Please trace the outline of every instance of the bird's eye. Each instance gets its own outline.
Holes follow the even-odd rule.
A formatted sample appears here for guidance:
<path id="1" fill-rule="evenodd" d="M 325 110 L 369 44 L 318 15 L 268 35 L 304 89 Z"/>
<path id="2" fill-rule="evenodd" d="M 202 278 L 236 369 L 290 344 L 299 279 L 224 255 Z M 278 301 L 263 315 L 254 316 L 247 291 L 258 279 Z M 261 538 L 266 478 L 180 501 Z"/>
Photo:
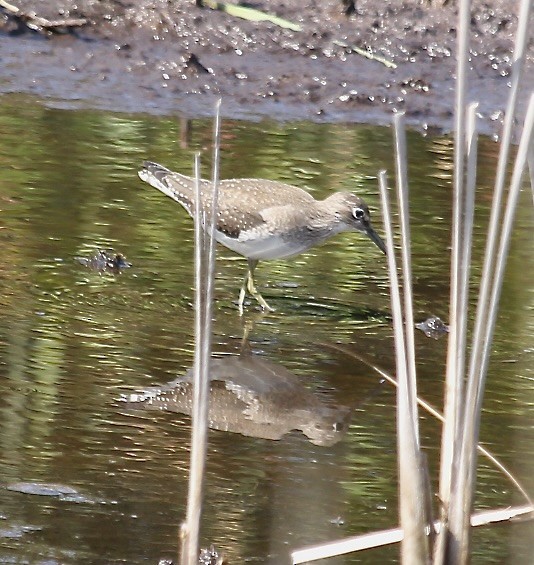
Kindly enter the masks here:
<path id="1" fill-rule="evenodd" d="M 365 211 L 361 208 L 354 208 L 353 211 L 353 215 L 356 219 L 360 220 L 364 218 L 365 214 Z"/>

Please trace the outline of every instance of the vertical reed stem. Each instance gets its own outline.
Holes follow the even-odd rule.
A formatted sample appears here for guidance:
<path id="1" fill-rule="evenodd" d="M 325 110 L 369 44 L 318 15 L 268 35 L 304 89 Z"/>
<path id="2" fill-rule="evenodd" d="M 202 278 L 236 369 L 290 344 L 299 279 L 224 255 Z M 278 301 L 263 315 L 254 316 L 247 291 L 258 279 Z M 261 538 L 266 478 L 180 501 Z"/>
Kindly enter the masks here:
<path id="1" fill-rule="evenodd" d="M 400 499 L 399 504 L 400 522 L 404 533 L 401 545 L 401 559 L 404 564 L 425 565 L 428 561 L 428 541 L 425 531 L 426 523 L 424 518 L 425 500 L 424 490 L 425 484 L 421 463 L 422 460 L 418 442 L 417 406 L 411 405 L 418 400 L 410 395 L 413 386 L 410 382 L 410 371 L 408 367 L 405 331 L 397 270 L 386 176 L 385 170 L 378 174 L 386 237 L 388 268 L 395 339 L 396 366 L 399 385 L 397 391 L 397 443 Z"/>
<path id="2" fill-rule="evenodd" d="M 406 134 L 404 124 L 404 113 L 394 114 L 395 145 L 396 153 L 396 167 L 397 191 L 401 232 L 401 251 L 403 274 L 405 332 L 408 375 L 410 402 L 412 410 L 413 429 L 416 435 L 416 443 L 419 448 L 419 432 L 417 406 L 416 368 L 415 355 L 413 305 L 412 283 L 410 219 L 409 214 L 409 193 L 407 169 L 407 153 Z"/>
<path id="3" fill-rule="evenodd" d="M 471 0 L 460 0 L 459 5 L 457 47 L 457 70 L 455 112 L 455 138 L 452 227 L 449 332 L 447 355 L 446 392 L 444 412 L 445 420 L 442 437 L 440 476 L 440 497 L 446 513 L 449 502 L 453 459 L 453 448 L 458 426 L 458 422 L 463 400 L 463 387 L 464 359 L 458 349 L 459 281 L 460 277 L 460 240 L 462 228 L 462 208 L 464 177 L 465 117 L 465 107 L 469 42 L 468 38 L 470 21 Z M 443 533 L 440 537 L 444 536 L 446 529 L 442 528 Z"/>
<path id="4" fill-rule="evenodd" d="M 461 205 L 462 233 L 462 238 L 459 250 L 459 257 L 460 263 L 458 293 L 457 341 L 458 354 L 462 356 L 462 370 L 461 379 L 463 384 L 464 379 L 467 333 L 469 285 L 475 193 L 476 185 L 477 145 L 476 114 L 477 104 L 473 103 L 468 106 L 466 114 L 467 130 L 466 146 L 467 156 L 467 174 L 465 192 Z M 449 563 L 458 564 L 456 550 L 460 543 L 469 546 L 470 532 L 469 513 L 466 517 L 455 514 L 455 509 L 460 508 L 462 500 L 466 495 L 465 469 L 459 467 L 462 433 L 465 428 L 467 410 L 465 406 L 457 415 L 458 423 L 454 444 L 453 463 L 456 472 L 451 479 L 451 485 L 450 504 L 448 516 L 450 534 L 447 540 L 446 555 Z M 476 452 L 476 441 L 472 446 L 472 450 Z"/>
<path id="5" fill-rule="evenodd" d="M 534 144 L 533 142 L 530 146 L 528 158 L 529 172 L 530 183 L 533 202 L 534 205 Z"/>
<path id="6" fill-rule="evenodd" d="M 502 202 L 504 195 L 504 184 L 510 149 L 517 97 L 525 60 L 526 47 L 528 38 L 529 22 L 531 6 L 531 0 L 522 0 L 518 20 L 518 28 L 513 58 L 511 88 L 505 116 L 499 154 L 491 214 L 489 224 L 479 296 L 477 307 L 469 371 L 470 379 L 475 373 L 480 372 L 479 360 L 483 354 L 481 350 L 484 342 L 483 336 L 487 323 L 488 302 L 491 289 L 490 284 L 495 267 L 495 254 L 498 235 L 501 223 L 502 211 Z"/>
<path id="7" fill-rule="evenodd" d="M 510 148 L 517 96 L 525 59 L 531 4 L 531 0 L 521 0 L 512 69 L 512 84 L 506 112 L 500 149 L 491 214 L 485 252 L 484 263 L 476 314 L 468 376 L 469 387 L 473 389 L 483 387 L 483 383 L 492 335 L 490 301 L 492 289 L 493 274 L 496 270 L 495 255 L 502 215 L 502 203 L 504 192 L 504 183 Z M 442 456 L 442 481 L 440 485 L 440 492 L 448 517 L 445 521 L 443 531 L 450 531 L 451 535 L 444 533 L 440 538 L 447 536 L 447 558 L 450 563 L 466 563 L 469 558 L 470 529 L 467 517 L 472 509 L 472 489 L 474 488 L 476 455 L 472 447 L 468 449 L 465 444 L 477 443 L 478 431 L 473 435 L 478 427 L 479 415 L 474 414 L 470 403 L 475 401 L 471 391 L 471 400 L 465 403 L 463 423 L 460 429 L 456 420 L 455 447 L 457 461 L 454 491 L 456 500 L 450 501 L 450 476 L 451 468 Z M 454 334 L 454 347 L 458 347 L 456 318 L 453 325 L 451 317 L 451 330 Z M 451 340 L 448 357 L 447 382 L 449 384 L 449 364 L 453 359 L 452 344 Z M 445 442 L 450 441 L 450 436 L 444 432 L 442 451 L 446 449 Z M 463 15 L 461 5 L 460 27 L 469 14 Z M 443 562 L 444 554 L 435 560 L 436 564 Z M 448 413 L 446 409 L 446 418 L 445 429 L 449 426 Z M 448 472 L 448 489 L 445 483 L 446 476 Z M 458 380 L 458 386 L 463 386 L 463 382 Z M 448 509 L 449 501 L 452 508 Z M 479 390 L 480 397 L 483 391 Z"/>
<path id="8" fill-rule="evenodd" d="M 222 100 L 219 98 L 215 105 L 215 113 L 213 135 L 212 184 L 212 196 L 210 224 L 209 225 L 210 243 L 208 265 L 209 271 L 212 275 L 214 271 L 215 251 L 215 230 L 217 223 L 218 200 L 219 182 L 220 158 L 220 137 L 221 121 L 220 112 Z M 208 277 L 208 296 L 211 298 L 213 291 L 213 284 L 214 276 Z M 212 299 L 208 301 L 209 317 L 211 321 Z"/>
<path id="9" fill-rule="evenodd" d="M 202 212 L 202 196 L 200 186 L 200 165 L 199 154 L 195 155 L 195 275 L 195 350 L 190 467 L 187 510 L 185 523 L 182 527 L 182 553 L 180 559 L 181 565 L 198 565 L 200 524 L 202 509 L 203 487 L 207 449 L 209 402 L 209 368 L 211 353 L 211 332 L 215 254 L 215 228 L 217 213 L 220 138 L 220 99 L 216 106 L 216 114 L 214 122 L 214 152 L 212 198 L 208 218 Z"/>
<path id="10" fill-rule="evenodd" d="M 199 537 L 202 502 L 203 479 L 207 446 L 207 409 L 209 394 L 209 374 L 204 353 L 205 341 L 210 338 L 206 334 L 205 320 L 206 306 L 206 293 L 205 278 L 206 272 L 205 239 L 203 228 L 204 223 L 201 204 L 200 175 L 200 155 L 196 152 L 194 161 L 195 171 L 195 214 L 194 218 L 195 234 L 195 345 L 191 444 L 189 480 L 186 519 L 182 527 L 182 551 L 180 559 L 181 565 L 192 565 L 198 561 L 199 547 Z"/>
<path id="11" fill-rule="evenodd" d="M 484 330 L 483 341 L 479 357 L 474 364 L 478 369 L 474 374 L 469 376 L 466 399 L 466 415 L 464 423 L 459 464 L 458 483 L 455 487 L 462 495 L 451 503 L 450 521 L 459 529 L 450 550 L 451 563 L 469 563 L 469 517 L 472 511 L 476 474 L 476 446 L 478 441 L 484 391 L 491 344 L 496 321 L 500 296 L 517 202 L 521 186 L 522 176 L 527 165 L 529 146 L 533 141 L 534 123 L 534 94 L 532 94 L 529 104 L 515 163 L 504 215 L 501 209 L 502 227 L 499 241 L 494 243 L 498 250 L 495 261 L 495 271 L 489 283 L 491 290 L 488 302 L 487 317 L 487 324 Z"/>

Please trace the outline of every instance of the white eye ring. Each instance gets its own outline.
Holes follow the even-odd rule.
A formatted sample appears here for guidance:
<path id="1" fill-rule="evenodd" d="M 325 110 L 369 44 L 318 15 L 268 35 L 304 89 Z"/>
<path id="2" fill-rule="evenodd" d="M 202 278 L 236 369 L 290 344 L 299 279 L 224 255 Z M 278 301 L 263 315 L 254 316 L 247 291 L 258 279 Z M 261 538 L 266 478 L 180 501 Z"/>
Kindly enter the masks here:
<path id="1" fill-rule="evenodd" d="M 362 208 L 358 207 L 357 208 L 353 208 L 352 213 L 354 218 L 359 220 L 363 219 L 365 215 L 365 211 Z"/>

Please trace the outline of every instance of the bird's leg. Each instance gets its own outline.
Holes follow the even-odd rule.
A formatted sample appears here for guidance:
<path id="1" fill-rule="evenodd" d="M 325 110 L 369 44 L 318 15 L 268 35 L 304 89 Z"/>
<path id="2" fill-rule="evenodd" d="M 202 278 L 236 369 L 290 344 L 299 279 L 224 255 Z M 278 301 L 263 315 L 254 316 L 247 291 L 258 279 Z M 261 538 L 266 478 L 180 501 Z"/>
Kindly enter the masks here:
<path id="1" fill-rule="evenodd" d="M 258 260 L 250 260 L 249 258 L 248 263 L 249 268 L 248 271 L 247 289 L 250 294 L 258 301 L 263 310 L 270 311 L 274 311 L 274 309 L 268 305 L 268 304 L 257 289 L 255 285 L 254 278 L 254 272 L 256 267 L 258 263 Z"/>
<path id="2" fill-rule="evenodd" d="M 243 281 L 243 283 L 240 290 L 238 303 L 239 315 L 242 316 L 243 314 L 243 309 L 244 301 L 246 294 L 246 290 L 248 282 L 249 272 L 248 268 L 247 267 L 247 272 Z"/>
<path id="3" fill-rule="evenodd" d="M 243 315 L 243 305 L 246 293 L 248 291 L 250 295 L 256 299 L 262 308 L 263 310 L 274 311 L 268 304 L 257 289 L 254 282 L 254 272 L 259 260 L 248 259 L 248 269 L 240 291 L 238 306 L 240 315 Z"/>

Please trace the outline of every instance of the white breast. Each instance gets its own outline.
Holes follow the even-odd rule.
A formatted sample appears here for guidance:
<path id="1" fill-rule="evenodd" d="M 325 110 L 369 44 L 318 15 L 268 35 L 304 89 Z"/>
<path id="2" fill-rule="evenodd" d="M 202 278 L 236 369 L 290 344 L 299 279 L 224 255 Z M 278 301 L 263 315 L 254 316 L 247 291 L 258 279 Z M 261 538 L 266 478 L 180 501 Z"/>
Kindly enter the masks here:
<path id="1" fill-rule="evenodd" d="M 253 237 L 252 230 L 246 233 L 246 237 L 235 238 L 231 238 L 220 232 L 216 233 L 216 240 L 230 249 L 250 259 L 265 260 L 286 258 L 301 253 L 310 247 L 310 243 L 296 240 L 290 240 L 274 235 L 269 234 L 265 237 L 257 233 L 257 237 Z"/>

